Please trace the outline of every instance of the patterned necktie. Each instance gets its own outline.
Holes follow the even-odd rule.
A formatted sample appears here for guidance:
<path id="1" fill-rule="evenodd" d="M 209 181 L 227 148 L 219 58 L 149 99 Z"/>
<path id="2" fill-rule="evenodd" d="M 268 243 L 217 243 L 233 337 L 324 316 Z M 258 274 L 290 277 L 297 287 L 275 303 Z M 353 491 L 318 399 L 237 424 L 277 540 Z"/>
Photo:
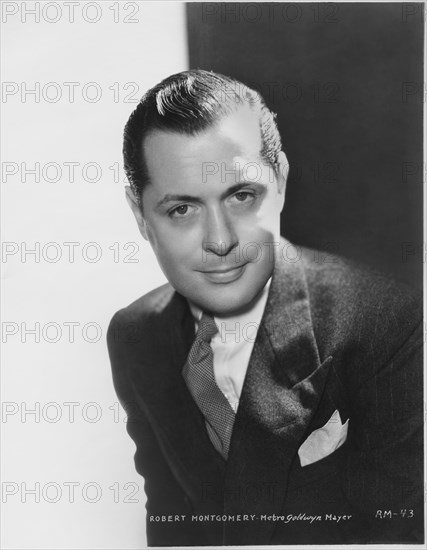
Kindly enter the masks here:
<path id="1" fill-rule="evenodd" d="M 235 417 L 235 413 L 225 396 L 216 384 L 213 367 L 213 351 L 210 345 L 211 338 L 217 333 L 218 329 L 211 314 L 203 313 L 196 336 L 183 369 L 183 377 L 193 398 L 204 417 L 209 436 L 213 444 L 220 454 L 226 459 L 228 458 L 229 446 Z"/>

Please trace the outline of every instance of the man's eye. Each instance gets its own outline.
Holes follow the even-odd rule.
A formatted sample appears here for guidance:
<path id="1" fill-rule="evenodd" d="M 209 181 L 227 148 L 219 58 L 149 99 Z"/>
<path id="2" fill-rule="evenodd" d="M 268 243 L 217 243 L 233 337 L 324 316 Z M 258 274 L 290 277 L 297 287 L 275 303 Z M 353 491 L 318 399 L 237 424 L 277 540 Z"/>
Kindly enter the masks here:
<path id="1" fill-rule="evenodd" d="M 235 194 L 234 196 L 239 202 L 243 202 L 247 201 L 248 198 L 252 198 L 253 196 L 253 194 L 251 193 L 242 191 Z"/>
<path id="2" fill-rule="evenodd" d="M 169 212 L 169 216 L 177 218 L 178 217 L 182 217 L 186 216 L 189 212 L 189 205 L 180 205 Z"/>

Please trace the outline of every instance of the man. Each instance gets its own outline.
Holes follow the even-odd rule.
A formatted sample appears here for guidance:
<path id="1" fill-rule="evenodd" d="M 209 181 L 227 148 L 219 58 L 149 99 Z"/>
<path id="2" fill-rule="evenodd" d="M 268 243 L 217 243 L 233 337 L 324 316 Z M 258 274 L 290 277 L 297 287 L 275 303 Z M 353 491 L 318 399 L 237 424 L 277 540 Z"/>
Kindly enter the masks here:
<path id="1" fill-rule="evenodd" d="M 136 445 L 135 466 L 144 479 L 147 498 L 147 537 L 149 546 L 236 545 L 255 544 L 415 543 L 423 541 L 422 450 L 422 311 L 420 301 L 404 286 L 331 255 L 325 263 L 316 251 L 295 247 L 280 236 L 280 213 L 283 207 L 288 166 L 274 118 L 258 94 L 240 83 L 215 73 L 198 70 L 173 75 L 147 92 L 126 124 L 124 140 L 125 167 L 130 184 L 125 193 L 143 237 L 149 241 L 169 284 L 156 289 L 113 316 L 107 337 L 117 397 L 129 413 L 127 428 Z"/>

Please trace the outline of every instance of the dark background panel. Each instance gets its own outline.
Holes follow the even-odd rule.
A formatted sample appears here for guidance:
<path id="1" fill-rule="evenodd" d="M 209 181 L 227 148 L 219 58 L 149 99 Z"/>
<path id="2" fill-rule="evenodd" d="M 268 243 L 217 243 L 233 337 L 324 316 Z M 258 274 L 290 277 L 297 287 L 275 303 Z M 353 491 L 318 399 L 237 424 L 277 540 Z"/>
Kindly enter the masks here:
<path id="1" fill-rule="evenodd" d="M 261 92 L 270 108 L 277 113 L 284 148 L 291 166 L 282 223 L 282 234 L 296 243 L 335 252 L 372 265 L 414 285 L 422 286 L 423 228 L 423 8 L 421 3 L 327 3 L 188 3 L 187 9 L 190 67 L 213 70 L 236 78 Z"/>

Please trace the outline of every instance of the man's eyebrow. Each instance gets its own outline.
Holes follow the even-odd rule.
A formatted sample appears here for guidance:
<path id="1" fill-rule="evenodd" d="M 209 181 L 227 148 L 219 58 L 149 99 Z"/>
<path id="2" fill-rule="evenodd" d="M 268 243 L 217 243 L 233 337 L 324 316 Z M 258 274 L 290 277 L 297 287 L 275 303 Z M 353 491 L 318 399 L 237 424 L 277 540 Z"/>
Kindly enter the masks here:
<path id="1" fill-rule="evenodd" d="M 202 198 L 190 195 L 172 194 L 166 194 L 156 205 L 156 209 L 161 207 L 169 202 L 202 202 Z M 253 186 L 263 188 L 266 186 L 257 182 L 242 182 L 235 184 L 228 188 L 221 194 L 220 198 L 223 199 L 229 195 L 239 191 L 240 189 L 245 188 L 249 186 Z"/>
<path id="2" fill-rule="evenodd" d="M 156 208 L 158 208 L 169 202 L 178 201 L 185 201 L 189 202 L 194 201 L 198 201 L 202 200 L 200 198 L 189 195 L 170 194 L 166 194 L 156 205 Z"/>
<path id="3" fill-rule="evenodd" d="M 241 189 L 243 188 L 247 188 L 249 186 L 261 189 L 265 188 L 265 184 L 260 183 L 255 181 L 244 181 L 239 183 L 238 183 L 228 188 L 221 196 L 221 198 L 225 198 L 228 195 L 237 192 Z"/>

